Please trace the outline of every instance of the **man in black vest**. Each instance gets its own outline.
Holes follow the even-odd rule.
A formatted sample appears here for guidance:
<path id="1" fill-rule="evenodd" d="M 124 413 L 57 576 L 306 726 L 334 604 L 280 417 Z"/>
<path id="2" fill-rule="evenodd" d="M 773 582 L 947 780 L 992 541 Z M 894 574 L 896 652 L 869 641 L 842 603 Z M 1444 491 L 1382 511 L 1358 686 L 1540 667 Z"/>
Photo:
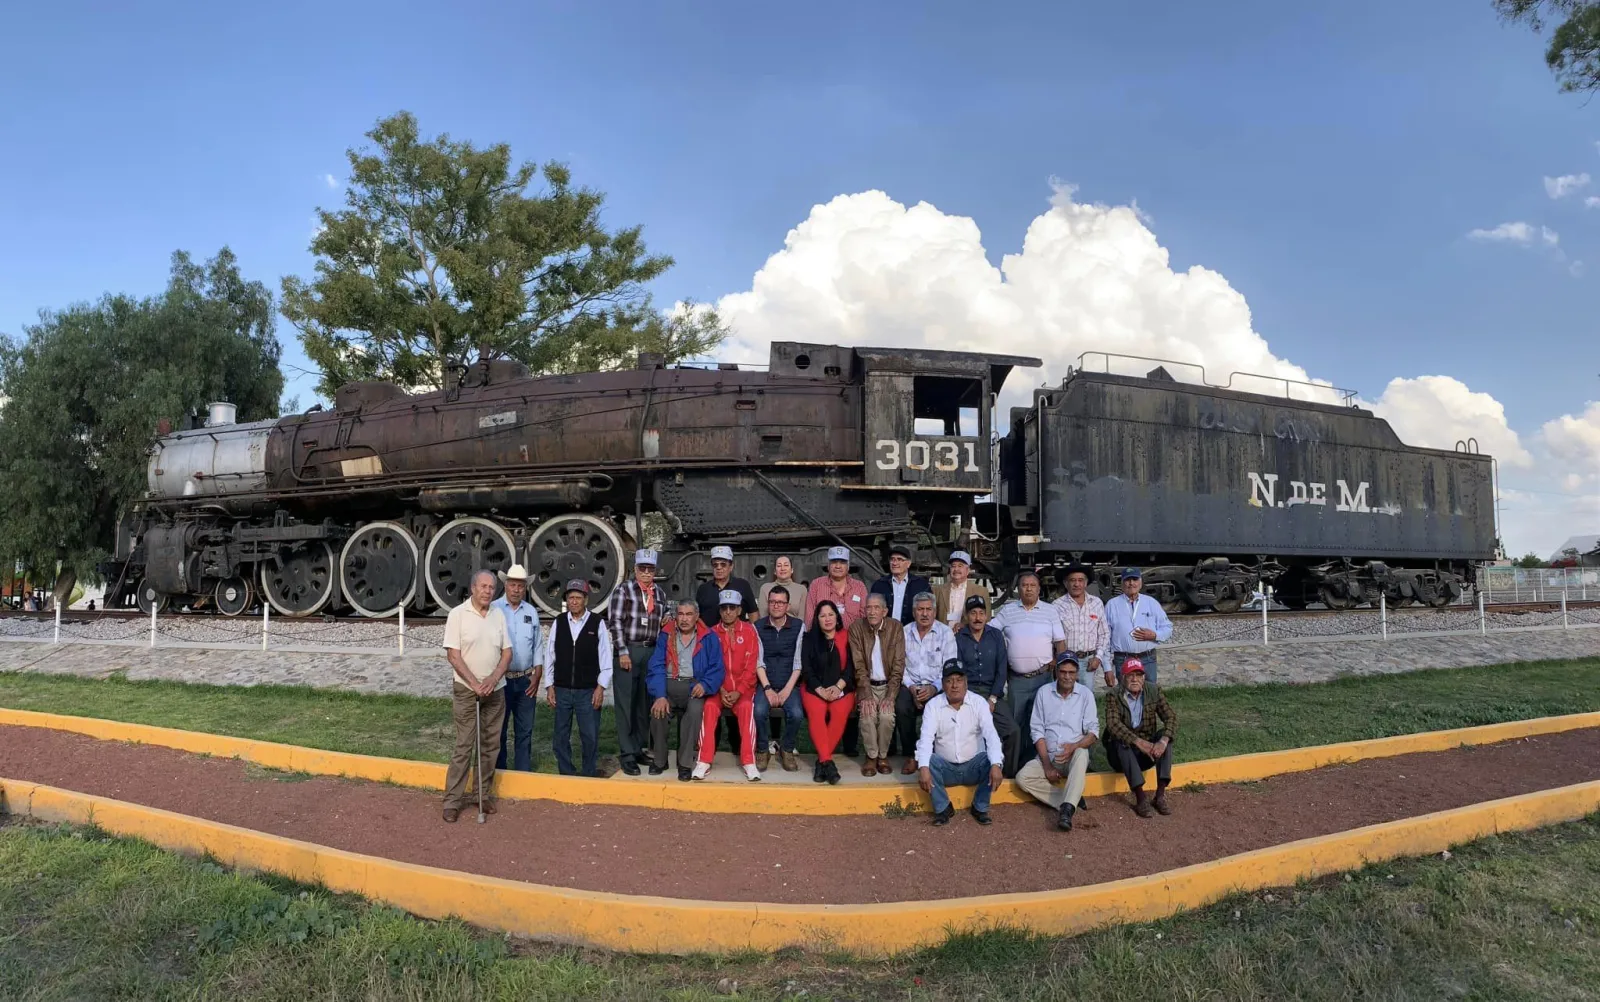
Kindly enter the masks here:
<path id="1" fill-rule="evenodd" d="M 755 628 L 761 643 L 763 663 L 758 669 L 758 687 L 754 696 L 754 712 L 757 741 L 756 762 L 758 769 L 765 771 L 770 765 L 769 738 L 772 714 L 776 711 L 784 714 L 780 738 L 782 767 L 787 771 L 797 771 L 799 767 L 796 755 L 797 739 L 804 724 L 804 712 L 799 684 L 799 663 L 800 641 L 803 627 L 799 619 L 790 614 L 790 592 L 783 588 L 773 588 L 768 597 L 768 615 L 757 621 Z"/>
<path id="2" fill-rule="evenodd" d="M 551 627 L 545 653 L 545 663 L 548 667 L 546 703 L 555 709 L 554 750 L 561 775 L 575 775 L 570 746 L 572 718 L 576 716 L 579 730 L 583 765 L 581 776 L 599 776 L 597 766 L 599 711 L 612 674 L 613 657 L 611 635 L 603 618 L 587 609 L 589 586 L 585 580 L 575 579 L 567 583 L 564 595 L 567 612 L 556 618 Z"/>

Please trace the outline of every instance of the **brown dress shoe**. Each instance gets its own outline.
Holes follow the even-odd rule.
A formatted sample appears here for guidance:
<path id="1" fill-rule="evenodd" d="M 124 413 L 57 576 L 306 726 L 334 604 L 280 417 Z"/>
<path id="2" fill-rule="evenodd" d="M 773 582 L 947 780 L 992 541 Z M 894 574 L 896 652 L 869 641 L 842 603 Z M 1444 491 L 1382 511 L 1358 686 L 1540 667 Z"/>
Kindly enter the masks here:
<path id="1" fill-rule="evenodd" d="M 867 758 L 861 767 L 861 774 L 865 777 L 871 777 L 876 775 L 877 772 L 875 760 Z"/>
<path id="2" fill-rule="evenodd" d="M 456 823 L 460 814 L 460 808 L 448 808 L 443 811 L 443 820 L 448 823 Z"/>
<path id="3" fill-rule="evenodd" d="M 1142 787 L 1136 791 L 1136 801 L 1134 805 L 1134 810 L 1137 816 L 1141 818 L 1149 818 L 1153 816 L 1154 812 L 1151 806 L 1147 792 Z"/>
<path id="4" fill-rule="evenodd" d="M 892 773 L 892 768 L 886 758 L 878 758 L 876 761 L 876 770 L 878 774 L 884 775 L 888 775 Z"/>
<path id="5" fill-rule="evenodd" d="M 1167 802 L 1166 795 L 1166 788 L 1163 786 L 1159 786 L 1152 800 L 1151 805 L 1157 813 L 1166 816 L 1171 814 L 1171 809 Z"/>
<path id="6" fill-rule="evenodd" d="M 794 772 L 799 770 L 799 763 L 796 753 L 784 750 L 781 754 L 782 767 L 786 771 Z"/>
<path id="7" fill-rule="evenodd" d="M 492 815 L 497 813 L 497 807 L 494 800 L 486 798 L 483 804 L 483 813 L 487 815 Z"/>
<path id="8" fill-rule="evenodd" d="M 768 770 L 770 766 L 772 757 L 770 752 L 759 752 L 755 757 L 755 762 L 759 770 L 764 772 Z"/>
<path id="9" fill-rule="evenodd" d="M 918 772 L 918 767 L 915 758 L 908 758 L 900 771 L 902 775 L 911 775 Z"/>

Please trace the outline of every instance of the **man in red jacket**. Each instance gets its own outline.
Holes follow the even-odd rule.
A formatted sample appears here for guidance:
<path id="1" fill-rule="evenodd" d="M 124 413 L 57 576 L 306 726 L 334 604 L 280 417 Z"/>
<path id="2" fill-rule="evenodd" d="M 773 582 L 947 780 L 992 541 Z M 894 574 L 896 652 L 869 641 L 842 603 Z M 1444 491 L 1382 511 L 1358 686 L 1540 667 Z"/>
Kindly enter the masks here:
<path id="1" fill-rule="evenodd" d="M 760 638 L 753 625 L 742 617 L 743 600 L 740 592 L 728 588 L 719 594 L 719 620 L 713 631 L 721 647 L 724 669 L 719 697 L 705 700 L 699 761 L 693 772 L 693 780 L 702 780 L 709 772 L 715 751 L 715 738 L 718 719 L 723 710 L 731 711 L 740 735 L 739 746 L 742 767 L 748 780 L 759 781 L 761 777 L 755 762 L 755 734 L 753 714 L 753 700 L 758 681 L 757 669 L 763 662 Z"/>

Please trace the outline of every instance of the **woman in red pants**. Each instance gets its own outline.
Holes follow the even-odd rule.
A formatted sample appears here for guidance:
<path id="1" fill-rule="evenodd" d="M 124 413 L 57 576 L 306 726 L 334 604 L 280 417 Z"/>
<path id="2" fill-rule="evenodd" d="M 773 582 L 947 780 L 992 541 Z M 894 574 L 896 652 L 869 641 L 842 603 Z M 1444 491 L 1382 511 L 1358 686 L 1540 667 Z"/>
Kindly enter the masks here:
<path id="1" fill-rule="evenodd" d="M 837 784 L 841 777 L 833 761 L 833 752 L 841 739 L 856 704 L 854 672 L 850 668 L 846 632 L 842 627 L 838 608 L 831 600 L 818 601 L 814 610 L 812 622 L 803 637 L 801 654 L 802 700 L 812 741 L 818 754 L 813 781 Z"/>

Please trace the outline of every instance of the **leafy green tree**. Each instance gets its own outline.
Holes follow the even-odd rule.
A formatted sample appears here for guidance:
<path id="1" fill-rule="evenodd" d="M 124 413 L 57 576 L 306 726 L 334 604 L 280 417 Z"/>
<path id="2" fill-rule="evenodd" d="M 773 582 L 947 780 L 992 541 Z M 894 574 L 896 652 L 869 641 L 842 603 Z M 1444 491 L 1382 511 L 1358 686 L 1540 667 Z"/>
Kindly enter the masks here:
<path id="1" fill-rule="evenodd" d="M 1527 569 L 1541 568 L 1545 566 L 1545 562 L 1535 553 L 1530 552 L 1513 562 L 1514 566 Z"/>
<path id="2" fill-rule="evenodd" d="M 1506 21 L 1526 23 L 1536 31 L 1542 32 L 1548 25 L 1553 25 L 1545 56 L 1547 64 L 1556 76 L 1564 92 L 1600 91 L 1600 3 L 1595 0 L 1494 0 L 1495 7 Z"/>
<path id="3" fill-rule="evenodd" d="M 180 251 L 173 255 L 168 286 L 160 296 L 138 299 L 120 294 L 43 315 L 22 339 L 0 338 L 0 435 L 0 555 L 32 568 L 37 579 L 54 580 L 58 599 L 68 596 L 78 576 L 96 578 L 96 565 L 111 550 L 118 516 L 146 491 L 147 450 L 162 418 L 174 423 L 218 399 L 236 404 L 240 422 L 275 417 L 282 388 L 272 293 L 261 283 L 242 279 L 235 256 L 226 247 L 202 266 Z"/>
<path id="4" fill-rule="evenodd" d="M 514 165 L 507 144 L 480 148 L 442 136 L 424 140 L 410 112 L 383 119 L 367 134 L 375 149 L 348 151 L 350 172 L 343 210 L 319 212 L 321 227 L 309 247 L 318 258 L 312 282 L 289 276 L 282 283 L 283 313 L 298 330 L 305 352 L 323 371 L 317 392 L 329 398 L 341 383 L 359 379 L 384 379 L 415 387 L 441 387 L 449 370 L 481 359 L 516 358 L 538 373 L 613 368 L 630 363 L 639 351 L 661 352 L 670 361 L 701 355 L 722 341 L 725 331 L 713 310 L 690 307 L 665 316 L 655 309 L 644 286 L 667 271 L 673 259 L 647 253 L 639 226 L 608 232 L 601 223 L 602 194 L 573 185 L 568 168 L 556 163 Z"/>

